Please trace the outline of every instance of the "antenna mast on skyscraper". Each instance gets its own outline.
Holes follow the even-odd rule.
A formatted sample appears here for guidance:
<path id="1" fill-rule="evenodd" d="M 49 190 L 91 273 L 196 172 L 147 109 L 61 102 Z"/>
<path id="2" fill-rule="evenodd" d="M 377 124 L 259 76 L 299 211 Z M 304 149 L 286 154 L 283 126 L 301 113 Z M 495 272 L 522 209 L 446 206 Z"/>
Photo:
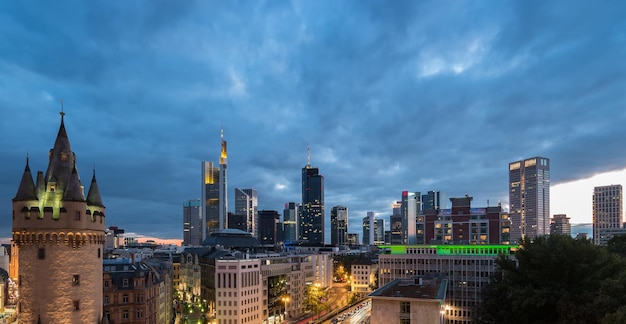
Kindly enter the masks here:
<path id="1" fill-rule="evenodd" d="M 310 167 L 310 146 L 307 146 L 307 167 Z"/>

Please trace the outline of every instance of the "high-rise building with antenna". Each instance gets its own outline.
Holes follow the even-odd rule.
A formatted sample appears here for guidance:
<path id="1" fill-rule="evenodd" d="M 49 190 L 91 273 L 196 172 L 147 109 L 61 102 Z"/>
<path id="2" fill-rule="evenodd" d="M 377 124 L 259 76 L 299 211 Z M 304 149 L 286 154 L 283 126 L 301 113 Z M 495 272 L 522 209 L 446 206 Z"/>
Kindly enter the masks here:
<path id="1" fill-rule="evenodd" d="M 305 241 L 311 243 L 324 243 L 324 177 L 319 174 L 319 169 L 312 167 L 310 161 L 311 157 L 310 152 L 310 148 L 307 148 L 307 165 L 302 170 L 302 207 L 300 215 L 299 230 L 299 240 Z"/>
<path id="2" fill-rule="evenodd" d="M 76 165 L 76 156 L 71 147 L 64 123 L 64 113 L 61 111 L 61 124 L 53 147 L 48 154 L 49 161 L 46 173 L 38 170 L 35 183 L 30 170 L 28 157 L 17 193 L 12 202 L 13 217 L 12 236 L 12 254 L 18 258 L 11 260 L 12 280 L 19 282 L 19 323 L 101 323 L 103 308 L 103 290 L 102 259 L 105 236 L 105 210 L 98 187 L 94 170 L 87 197 L 84 193 L 84 189 Z"/>
<path id="3" fill-rule="evenodd" d="M 219 161 L 219 167 L 215 167 L 211 161 L 201 161 L 202 185 L 201 191 L 202 203 L 202 211 L 203 223 L 207 227 L 203 234 L 203 240 L 210 236 L 210 234 L 228 227 L 228 197 L 227 174 L 227 145 L 224 136 L 223 128 L 221 131 L 221 151 Z"/>

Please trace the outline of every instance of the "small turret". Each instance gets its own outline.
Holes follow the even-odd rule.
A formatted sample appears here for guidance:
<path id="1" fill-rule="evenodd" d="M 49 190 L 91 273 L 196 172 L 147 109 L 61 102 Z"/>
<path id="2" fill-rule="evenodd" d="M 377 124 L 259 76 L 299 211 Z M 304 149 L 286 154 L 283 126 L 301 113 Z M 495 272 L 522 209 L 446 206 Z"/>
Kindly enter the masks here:
<path id="1" fill-rule="evenodd" d="M 82 184 L 79 177 L 76 167 L 74 166 L 65 190 L 63 198 L 63 201 L 85 201 L 84 193 Z"/>
<path id="2" fill-rule="evenodd" d="M 30 159 L 26 158 L 26 164 L 24 172 L 17 192 L 15 197 L 12 201 L 18 201 L 37 200 L 37 194 L 30 169 L 29 164 L 29 160 Z"/>
<path id="3" fill-rule="evenodd" d="M 89 190 L 87 197 L 87 204 L 90 206 L 104 207 L 96 180 L 95 168 L 94 170 Z"/>

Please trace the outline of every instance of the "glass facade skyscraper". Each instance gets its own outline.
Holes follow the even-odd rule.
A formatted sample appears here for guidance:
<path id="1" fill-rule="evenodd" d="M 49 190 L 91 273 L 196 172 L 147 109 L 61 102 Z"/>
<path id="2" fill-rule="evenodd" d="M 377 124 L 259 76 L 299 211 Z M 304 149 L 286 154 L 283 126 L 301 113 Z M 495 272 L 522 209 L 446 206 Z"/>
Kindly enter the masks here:
<path id="1" fill-rule="evenodd" d="M 245 189 L 235 188 L 235 213 L 236 215 L 245 219 L 245 231 L 249 232 L 253 236 L 258 238 L 258 194 L 256 189 Z"/>
<path id="2" fill-rule="evenodd" d="M 344 206 L 334 206 L 331 210 L 331 244 L 336 246 L 347 245 L 348 216 L 348 208 Z"/>
<path id="3" fill-rule="evenodd" d="M 542 157 L 534 157 L 527 159 L 509 163 L 509 196 L 511 227 L 511 243 L 518 243 L 521 238 L 526 237 L 534 238 L 538 236 L 549 235 L 550 231 L 550 164 L 549 159 Z"/>
<path id="4" fill-rule="evenodd" d="M 294 242 L 298 240 L 298 220 L 301 208 L 300 204 L 293 202 L 285 203 L 285 207 L 283 212 L 283 216 L 284 238 L 285 242 Z"/>
<path id="5" fill-rule="evenodd" d="M 302 170 L 302 209 L 300 214 L 299 231 L 299 239 L 311 243 L 324 243 L 324 177 L 319 174 L 319 169 L 311 167 L 310 163 L 308 163 Z"/>

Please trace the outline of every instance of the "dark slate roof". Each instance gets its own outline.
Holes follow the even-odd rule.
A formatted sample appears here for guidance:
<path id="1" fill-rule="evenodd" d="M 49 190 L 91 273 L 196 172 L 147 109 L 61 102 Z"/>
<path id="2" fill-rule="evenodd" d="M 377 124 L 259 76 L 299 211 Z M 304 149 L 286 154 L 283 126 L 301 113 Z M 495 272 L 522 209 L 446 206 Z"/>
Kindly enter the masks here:
<path id="1" fill-rule="evenodd" d="M 64 114 L 61 112 L 61 123 L 54 146 L 50 151 L 50 159 L 47 170 L 45 174 L 45 179 L 46 183 L 52 182 L 56 182 L 57 190 L 64 192 L 72 174 L 73 168 L 75 168 L 75 161 L 76 157 L 72 151 L 64 124 Z"/>
<path id="2" fill-rule="evenodd" d="M 96 175 L 94 169 L 89 191 L 87 197 L 87 201 L 88 205 L 93 206 L 104 207 L 96 180 Z"/>
<path id="3" fill-rule="evenodd" d="M 70 176 L 69 180 L 65 189 L 63 200 L 66 201 L 85 201 L 84 193 L 81 181 L 75 166 Z"/>
<path id="4" fill-rule="evenodd" d="M 27 157 L 25 169 L 17 192 L 15 197 L 12 201 L 17 201 L 36 200 L 38 199 L 29 165 L 28 159 Z"/>
<path id="5" fill-rule="evenodd" d="M 241 230 L 235 229 L 225 229 L 211 234 L 211 236 L 204 240 L 201 245 L 204 246 L 221 246 L 228 249 L 229 248 L 237 249 L 242 248 L 255 248 L 260 246 L 259 240 L 255 238 L 249 233 Z"/>

